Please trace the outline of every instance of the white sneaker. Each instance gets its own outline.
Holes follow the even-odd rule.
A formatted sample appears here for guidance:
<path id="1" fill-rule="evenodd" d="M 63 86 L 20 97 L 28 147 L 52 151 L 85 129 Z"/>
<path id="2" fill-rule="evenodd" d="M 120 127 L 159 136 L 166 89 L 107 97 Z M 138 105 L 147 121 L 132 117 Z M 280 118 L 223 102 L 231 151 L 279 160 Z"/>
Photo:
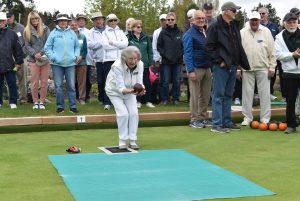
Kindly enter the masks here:
<path id="1" fill-rule="evenodd" d="M 250 124 L 250 122 L 246 120 L 245 120 L 240 124 L 243 126 L 249 126 Z"/>
<path id="2" fill-rule="evenodd" d="M 85 105 L 87 103 L 83 100 L 79 100 L 79 102 L 81 105 Z"/>
<path id="3" fill-rule="evenodd" d="M 240 105 L 241 103 L 239 98 L 235 98 L 234 103 L 236 105 Z"/>
<path id="4" fill-rule="evenodd" d="M 10 104 L 10 108 L 12 109 L 16 109 L 17 107 L 17 105 L 15 104 Z"/>
<path id="5" fill-rule="evenodd" d="M 35 102 L 33 108 L 34 109 L 39 109 L 39 103 L 37 102 Z"/>
<path id="6" fill-rule="evenodd" d="M 104 105 L 104 110 L 110 110 L 111 106 L 109 105 Z"/>
<path id="7" fill-rule="evenodd" d="M 270 95 L 270 99 L 273 100 L 277 99 L 277 97 L 271 94 Z"/>
<path id="8" fill-rule="evenodd" d="M 127 149 L 126 141 L 124 140 L 119 140 L 119 147 L 118 145 L 119 149 Z"/>
<path id="9" fill-rule="evenodd" d="M 2 107 L 2 104 L 0 104 L 0 107 Z"/>
<path id="10" fill-rule="evenodd" d="M 155 107 L 151 102 L 147 102 L 146 105 L 147 107 L 151 108 L 155 108 Z"/>
<path id="11" fill-rule="evenodd" d="M 141 108 L 142 106 L 143 105 L 139 102 L 137 102 L 137 108 Z"/>
<path id="12" fill-rule="evenodd" d="M 44 104 L 42 103 L 39 104 L 39 109 L 43 109 L 42 110 L 46 109 Z"/>

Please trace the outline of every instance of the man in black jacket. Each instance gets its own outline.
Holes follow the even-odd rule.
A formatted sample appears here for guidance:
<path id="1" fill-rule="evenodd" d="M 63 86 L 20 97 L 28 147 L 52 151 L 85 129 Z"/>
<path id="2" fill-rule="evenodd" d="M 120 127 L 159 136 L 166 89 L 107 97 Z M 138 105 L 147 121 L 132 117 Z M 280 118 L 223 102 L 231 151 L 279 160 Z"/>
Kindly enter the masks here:
<path id="1" fill-rule="evenodd" d="M 212 132 L 224 133 L 233 130 L 240 130 L 240 128 L 232 122 L 231 115 L 231 97 L 232 97 L 236 79 L 236 74 L 238 65 L 248 71 L 250 68 L 247 58 L 241 43 L 241 39 L 238 22 L 235 21 L 236 11 L 242 7 L 240 7 L 231 2 L 227 2 L 222 5 L 222 14 L 217 17 L 217 21 L 210 25 L 207 32 L 207 37 L 205 50 L 209 60 L 212 64 L 213 76 L 212 106 L 213 110 L 212 118 L 213 122 Z"/>
<path id="2" fill-rule="evenodd" d="M 9 102 L 11 109 L 15 109 L 16 107 L 18 95 L 17 96 L 16 75 L 16 71 L 20 70 L 21 66 L 23 63 L 23 53 L 22 48 L 18 39 L 18 35 L 12 30 L 7 28 L 7 20 L 6 13 L 0 11 L 0 107 L 2 107 L 3 103 L 2 91 L 3 87 L 4 79 L 5 78 L 8 85 L 9 91 Z"/>
<path id="3" fill-rule="evenodd" d="M 174 12 L 168 13 L 166 18 L 167 22 L 167 27 L 163 28 L 158 38 L 157 45 L 157 49 L 160 54 L 162 58 L 162 64 L 160 68 L 160 74 L 162 85 L 160 91 L 161 98 L 162 104 L 167 104 L 168 99 L 169 95 L 169 81 L 171 77 L 173 83 L 172 90 L 173 102 L 176 106 L 179 102 L 180 92 L 180 68 L 182 63 L 183 55 L 182 33 L 179 29 L 176 24 L 176 16 Z"/>

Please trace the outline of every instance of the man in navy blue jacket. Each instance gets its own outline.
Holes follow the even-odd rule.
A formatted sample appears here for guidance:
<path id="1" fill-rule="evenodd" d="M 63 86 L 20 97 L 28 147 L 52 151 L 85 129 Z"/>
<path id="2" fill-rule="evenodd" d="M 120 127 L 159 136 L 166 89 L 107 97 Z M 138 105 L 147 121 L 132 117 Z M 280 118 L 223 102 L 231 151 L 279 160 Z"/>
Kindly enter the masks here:
<path id="1" fill-rule="evenodd" d="M 184 55 L 184 60 L 188 74 L 190 90 L 190 109 L 191 117 L 190 126 L 194 128 L 203 128 L 212 124 L 208 120 L 207 110 L 211 92 L 211 72 L 206 56 L 205 49 L 205 40 L 206 36 L 204 28 L 205 24 L 205 14 L 199 10 L 195 10 L 192 16 L 193 24 L 189 30 L 185 33 L 183 37 Z"/>
<path id="2" fill-rule="evenodd" d="M 11 109 L 15 109 L 17 102 L 17 96 L 16 75 L 16 71 L 20 70 L 23 63 L 23 53 L 17 34 L 13 31 L 7 27 L 7 18 L 6 13 L 0 11 L 0 108 L 3 104 L 2 93 L 3 83 L 5 78 L 8 85 L 9 91 L 9 102 Z"/>

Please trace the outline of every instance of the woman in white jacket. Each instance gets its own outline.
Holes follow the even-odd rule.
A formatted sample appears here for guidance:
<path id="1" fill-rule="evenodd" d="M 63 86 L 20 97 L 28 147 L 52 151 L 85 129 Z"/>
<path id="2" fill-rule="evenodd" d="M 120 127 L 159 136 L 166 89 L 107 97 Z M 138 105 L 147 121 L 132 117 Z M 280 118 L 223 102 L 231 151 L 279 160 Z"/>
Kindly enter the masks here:
<path id="1" fill-rule="evenodd" d="M 109 73 L 107 77 L 105 90 L 116 111 L 117 120 L 119 136 L 119 149 L 127 149 L 126 140 L 130 139 L 129 140 L 129 147 L 133 149 L 140 149 L 136 142 L 137 140 L 138 118 L 138 112 L 136 99 L 136 95 L 145 95 L 145 90 L 138 94 L 134 93 L 133 86 L 137 83 L 143 84 L 143 62 L 140 60 L 141 56 L 139 49 L 134 46 L 130 46 L 123 50 L 121 54 L 121 58 L 116 60 L 113 64 Z"/>
<path id="2" fill-rule="evenodd" d="M 128 40 L 126 36 L 122 30 L 118 27 L 118 24 L 120 20 L 118 18 L 115 14 L 109 14 L 106 18 L 106 22 L 107 24 L 105 29 L 102 33 L 103 37 L 106 42 L 104 42 L 103 66 L 103 68 L 104 77 L 107 77 L 107 75 L 113 63 L 119 58 L 120 58 L 121 52 L 122 50 L 128 46 Z M 104 94 L 103 104 L 105 110 L 109 110 L 110 108 L 110 101 L 106 94 Z"/>

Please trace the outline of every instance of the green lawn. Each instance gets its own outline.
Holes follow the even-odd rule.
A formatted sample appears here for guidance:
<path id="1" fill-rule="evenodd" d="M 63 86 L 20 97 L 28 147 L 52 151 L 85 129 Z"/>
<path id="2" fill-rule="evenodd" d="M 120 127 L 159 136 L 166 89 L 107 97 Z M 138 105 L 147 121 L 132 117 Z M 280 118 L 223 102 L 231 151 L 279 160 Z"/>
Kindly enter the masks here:
<path id="1" fill-rule="evenodd" d="M 274 196 L 227 199 L 231 201 L 295 201 L 300 200 L 300 196 L 299 192 L 300 186 L 300 151 L 299 147 L 300 139 L 300 134 L 290 135 L 285 135 L 281 132 L 276 132 L 266 131 L 262 132 L 246 128 L 239 132 L 233 132 L 229 134 L 220 135 L 211 133 L 208 129 L 193 129 L 186 126 L 175 126 L 171 127 L 145 127 L 139 128 L 139 144 L 143 150 L 176 149 L 184 149 L 200 157 L 250 180 L 278 194 Z M 118 140 L 117 129 L 87 129 L 85 130 L 36 132 L 5 134 L 0 134 L 0 201 L 73 201 L 72 197 L 54 168 L 51 164 L 47 157 L 51 154 L 66 154 L 65 149 L 73 145 L 81 147 L 84 153 L 98 153 L 98 146 L 116 145 Z M 39 130 L 32 127 L 32 130 Z"/>

